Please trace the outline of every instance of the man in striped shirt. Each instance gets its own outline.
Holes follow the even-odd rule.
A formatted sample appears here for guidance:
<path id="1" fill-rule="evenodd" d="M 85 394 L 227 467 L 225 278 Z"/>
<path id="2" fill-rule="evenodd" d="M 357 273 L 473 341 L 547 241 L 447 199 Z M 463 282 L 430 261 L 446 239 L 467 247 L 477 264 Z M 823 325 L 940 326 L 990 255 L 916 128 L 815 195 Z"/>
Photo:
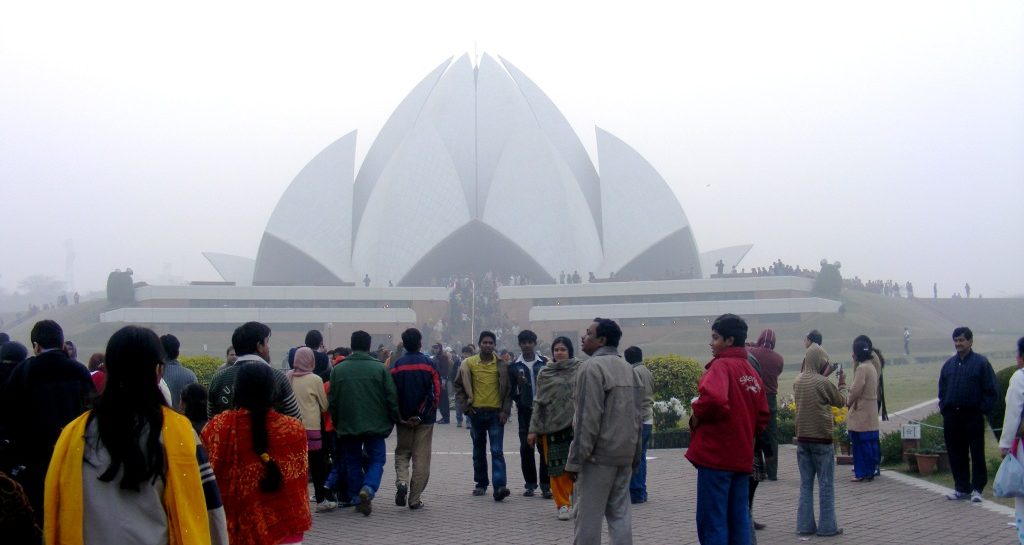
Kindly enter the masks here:
<path id="1" fill-rule="evenodd" d="M 220 370 L 216 373 L 210 383 L 207 412 L 210 418 L 233 407 L 233 401 L 235 377 L 243 364 L 261 364 L 270 366 L 269 342 L 272 330 L 266 325 L 258 322 L 248 322 L 236 328 L 232 336 L 232 344 L 238 357 L 235 364 Z M 271 367 L 274 372 L 274 409 L 280 413 L 300 420 L 301 414 L 290 384 L 285 374 L 278 369 Z"/>

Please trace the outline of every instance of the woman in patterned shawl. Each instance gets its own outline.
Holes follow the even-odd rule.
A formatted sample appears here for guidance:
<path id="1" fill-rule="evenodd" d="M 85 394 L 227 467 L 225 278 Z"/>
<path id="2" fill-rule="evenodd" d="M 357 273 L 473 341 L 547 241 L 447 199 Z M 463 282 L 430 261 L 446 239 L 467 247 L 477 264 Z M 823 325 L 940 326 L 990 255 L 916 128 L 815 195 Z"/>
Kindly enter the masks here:
<path id="1" fill-rule="evenodd" d="M 551 488 L 558 513 L 559 520 L 569 520 L 571 516 L 571 497 L 573 490 L 573 481 L 564 473 L 569 447 L 573 437 L 572 428 L 573 421 L 576 377 L 580 362 L 574 358 L 573 345 L 567 337 L 558 337 L 552 343 L 552 361 L 542 368 L 537 376 L 533 412 L 529 427 L 528 442 L 532 447 L 539 439 L 550 479 Z"/>
<path id="2" fill-rule="evenodd" d="M 236 408 L 215 416 L 203 430 L 203 440 L 209 450 L 210 460 L 220 486 L 227 517 L 228 534 L 232 545 L 274 545 L 284 543 L 301 543 L 304 532 L 311 527 L 311 518 L 307 496 L 308 463 L 306 434 L 301 421 L 281 414 L 272 409 L 274 380 L 271 368 L 263 363 L 244 363 L 236 378 L 234 402 Z"/>

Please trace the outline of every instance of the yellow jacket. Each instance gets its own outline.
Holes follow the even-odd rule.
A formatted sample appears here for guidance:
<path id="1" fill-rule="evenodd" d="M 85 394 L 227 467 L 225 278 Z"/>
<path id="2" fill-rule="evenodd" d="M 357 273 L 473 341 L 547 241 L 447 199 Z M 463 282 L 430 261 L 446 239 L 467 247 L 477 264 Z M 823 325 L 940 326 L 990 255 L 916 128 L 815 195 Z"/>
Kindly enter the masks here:
<path id="1" fill-rule="evenodd" d="M 170 545 L 210 545 L 211 541 L 207 508 L 196 456 L 196 446 L 193 429 L 189 420 L 167 407 L 163 407 L 163 427 L 162 434 L 167 468 L 163 502 L 167 517 Z M 44 537 L 47 545 L 81 545 L 83 541 L 83 511 L 82 468 L 89 411 L 81 415 L 66 426 L 58 439 L 45 480 L 44 513 Z"/>

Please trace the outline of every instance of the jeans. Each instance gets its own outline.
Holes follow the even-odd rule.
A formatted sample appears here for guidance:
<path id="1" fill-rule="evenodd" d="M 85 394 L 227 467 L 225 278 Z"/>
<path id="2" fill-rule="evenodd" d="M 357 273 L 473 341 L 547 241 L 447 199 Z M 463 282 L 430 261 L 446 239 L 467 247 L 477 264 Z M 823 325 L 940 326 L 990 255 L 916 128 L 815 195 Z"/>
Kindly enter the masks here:
<path id="1" fill-rule="evenodd" d="M 970 411 L 950 409 L 943 413 L 944 435 L 949 457 L 950 469 L 954 479 L 956 492 L 968 493 L 974 490 L 982 492 L 987 483 L 987 467 L 984 452 L 984 415 L 979 411 Z"/>
<path id="2" fill-rule="evenodd" d="M 746 545 L 750 543 L 751 524 L 748 503 L 748 474 L 698 467 L 696 517 L 699 542 L 703 545 Z"/>
<path id="3" fill-rule="evenodd" d="M 535 451 L 540 451 L 540 445 L 530 446 L 527 441 L 530 420 L 532 416 L 532 409 L 525 409 L 520 407 L 517 412 L 518 425 L 518 431 L 520 446 L 521 467 L 523 474 L 526 489 L 533 490 L 538 487 L 538 474 L 541 490 L 550 490 L 550 481 L 547 471 L 546 461 L 542 452 L 540 452 L 540 468 L 538 473 L 536 459 L 534 455 Z"/>
<path id="4" fill-rule="evenodd" d="M 646 461 L 646 454 L 653 428 L 653 424 L 642 424 L 642 432 L 641 455 L 638 467 L 633 471 L 629 487 L 631 503 L 643 503 L 647 501 L 646 475 L 647 464 Z"/>
<path id="5" fill-rule="evenodd" d="M 358 501 L 359 492 L 363 488 L 369 489 L 371 500 L 379 488 L 383 472 L 383 467 L 386 460 L 386 453 L 385 438 L 378 436 L 341 436 L 340 440 L 346 466 L 348 479 L 347 488 L 351 501 Z M 364 448 L 368 459 L 368 465 L 364 471 L 362 460 Z"/>
<path id="6" fill-rule="evenodd" d="M 864 432 L 848 431 L 854 463 L 854 474 L 856 478 L 873 478 L 880 463 L 880 453 L 879 432 L 876 430 Z"/>
<path id="7" fill-rule="evenodd" d="M 801 482 L 797 516 L 797 532 L 801 534 L 815 533 L 826 536 L 839 532 L 835 514 L 834 489 L 834 470 L 835 466 L 834 449 L 832 444 L 798 442 L 798 449 L 797 453 Z M 813 508 L 814 484 L 815 478 L 818 478 L 819 500 L 819 517 L 816 525 Z"/>
<path id="8" fill-rule="evenodd" d="M 478 410 L 473 414 L 468 416 L 473 446 L 473 457 L 474 479 L 477 488 L 482 488 L 486 489 L 489 484 L 487 470 L 487 447 L 489 441 L 492 463 L 492 477 L 494 490 L 506 486 L 506 466 L 503 454 L 503 437 L 504 427 L 500 421 L 498 410 Z"/>

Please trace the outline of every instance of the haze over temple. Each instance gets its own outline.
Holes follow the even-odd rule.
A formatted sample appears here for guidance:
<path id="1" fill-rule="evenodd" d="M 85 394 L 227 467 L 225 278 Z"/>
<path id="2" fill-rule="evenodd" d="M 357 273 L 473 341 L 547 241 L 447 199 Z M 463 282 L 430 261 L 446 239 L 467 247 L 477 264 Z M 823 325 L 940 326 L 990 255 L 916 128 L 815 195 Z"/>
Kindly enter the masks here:
<path id="1" fill-rule="evenodd" d="M 474 67 L 468 55 L 442 63 L 415 87 L 392 114 L 355 174 L 355 130 L 327 147 L 302 170 L 280 200 L 268 223 L 251 274 L 239 259 L 217 254 L 205 254 L 227 281 L 260 285 L 346 285 L 370 277 L 373 281 L 401 286 L 437 285 L 440 279 L 453 274 L 493 273 L 500 276 L 523 275 L 535 283 L 555 283 L 561 271 L 574 271 L 639 280 L 701 277 L 702 268 L 690 224 L 669 186 L 643 157 L 612 134 L 597 128 L 598 169 L 593 165 L 582 143 L 560 111 L 531 80 L 509 62 L 485 54 Z"/>
<path id="2" fill-rule="evenodd" d="M 573 331 L 597 315 L 615 317 L 639 339 L 665 334 L 680 324 L 729 311 L 779 320 L 799 319 L 802 313 L 837 312 L 839 302 L 810 295 L 814 280 L 796 275 L 759 278 L 735 272 L 751 245 L 735 246 L 699 253 L 687 215 L 667 183 L 640 154 L 614 135 L 596 127 L 597 165 L 593 163 L 566 118 L 540 88 L 507 60 L 483 55 L 475 66 L 468 55 L 442 62 L 410 92 L 389 117 L 357 170 L 355 130 L 327 146 L 297 174 L 268 219 L 256 258 L 204 252 L 225 282 L 195 282 L 186 286 L 136 286 L 134 307 L 106 311 L 100 319 L 158 324 L 192 324 L 207 331 L 250 319 L 286 325 L 286 329 L 333 328 L 340 334 L 357 328 L 391 338 L 408 325 L 427 325 L 439 340 L 472 334 L 479 326 L 513 331 L 524 324 L 545 335 Z"/>

